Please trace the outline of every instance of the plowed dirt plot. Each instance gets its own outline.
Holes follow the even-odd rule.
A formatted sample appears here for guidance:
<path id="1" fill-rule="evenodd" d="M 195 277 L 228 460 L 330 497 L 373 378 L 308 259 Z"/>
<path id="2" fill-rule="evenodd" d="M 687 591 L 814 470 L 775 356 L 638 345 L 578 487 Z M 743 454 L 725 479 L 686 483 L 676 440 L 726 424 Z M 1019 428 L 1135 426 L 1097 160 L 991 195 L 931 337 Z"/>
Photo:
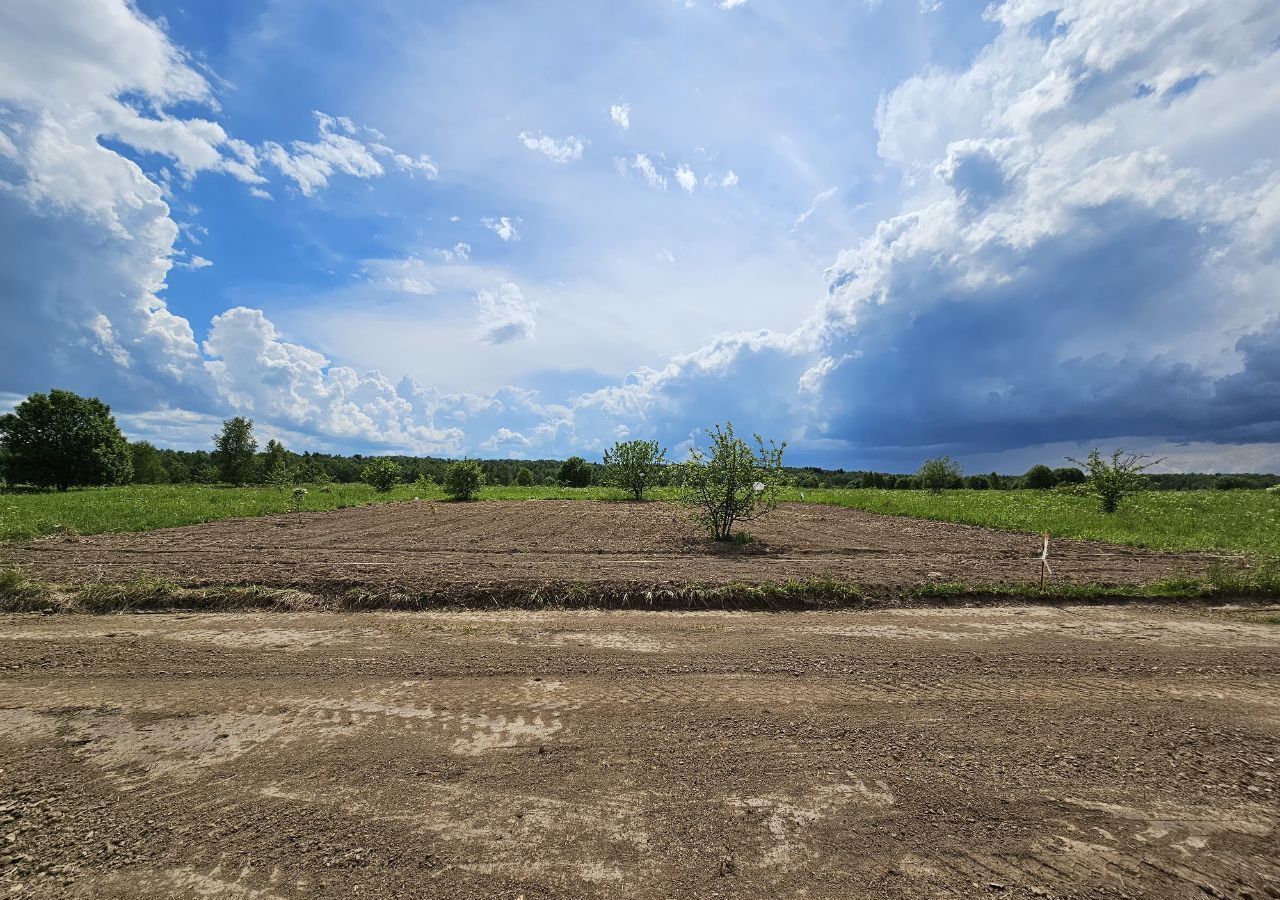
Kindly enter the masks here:
<path id="1" fill-rule="evenodd" d="M 748 526 L 760 543 L 743 547 L 715 545 L 692 527 L 687 511 L 661 503 L 637 504 L 571 501 L 496 501 L 466 504 L 418 502 L 303 515 L 233 520 L 145 533 L 49 539 L 0 548 L 0 565 L 18 563 L 34 577 L 63 582 L 122 581 L 144 576 L 194 585 L 245 583 L 313 589 L 352 584 L 395 588 L 447 599 L 534 584 L 678 586 L 836 579 L 861 585 L 898 587 L 932 580 L 1025 583 L 1039 577 L 1039 536 L 872 514 L 840 507 L 788 504 Z M 1055 578 L 1072 583 L 1139 584 L 1205 568 L 1213 560 L 1205 554 L 1163 554 L 1098 543 L 1055 541 L 1052 552 Z"/>
<path id="2" fill-rule="evenodd" d="M 1276 761 L 1280 754 L 1280 629 L 1261 611 L 1127 606 L 805 612 L 476 612 L 0 617 L 0 892 L 40 898 L 138 898 L 725 897 L 902 898 L 939 897 L 1280 897 Z"/>

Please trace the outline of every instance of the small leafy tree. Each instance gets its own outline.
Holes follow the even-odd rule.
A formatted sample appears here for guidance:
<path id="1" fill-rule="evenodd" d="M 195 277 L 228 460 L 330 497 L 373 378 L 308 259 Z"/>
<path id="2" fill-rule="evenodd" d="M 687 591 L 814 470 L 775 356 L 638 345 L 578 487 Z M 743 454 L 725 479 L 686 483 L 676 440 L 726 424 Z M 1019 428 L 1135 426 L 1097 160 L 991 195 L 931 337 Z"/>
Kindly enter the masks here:
<path id="1" fill-rule="evenodd" d="M 219 478 L 224 482 L 239 486 L 252 482 L 257 466 L 256 462 L 257 442 L 253 435 L 253 420 L 238 416 L 224 421 L 222 431 L 213 438 L 215 446 L 213 454 L 213 463 L 217 469 Z"/>
<path id="2" fill-rule="evenodd" d="M 170 474 L 161 463 L 159 453 L 153 444 L 144 441 L 129 444 L 132 467 L 132 482 L 138 484 L 162 484 L 170 481 Z"/>
<path id="3" fill-rule="evenodd" d="M 534 483 L 534 476 L 531 470 L 526 467 L 522 467 L 517 471 L 514 482 L 517 486 L 532 486 Z"/>
<path id="4" fill-rule="evenodd" d="M 261 468 L 264 482 L 283 490 L 297 479 L 298 470 L 291 464 L 288 453 L 281 442 L 271 439 L 268 443 L 262 462 Z"/>
<path id="5" fill-rule="evenodd" d="M 332 477 L 321 463 L 313 459 L 307 459 L 297 473 L 297 481 L 308 484 L 324 484 L 332 481 Z"/>
<path id="6" fill-rule="evenodd" d="M 681 465 L 678 477 L 681 502 L 694 510 L 694 519 L 709 530 L 715 541 L 731 541 L 734 524 L 761 516 L 776 507 L 779 488 L 783 484 L 782 457 L 786 444 L 777 445 L 772 441 L 766 446 L 764 439 L 755 434 L 756 449 L 734 435 L 732 423 L 726 423 L 723 429 L 717 424 L 710 435 L 711 445 L 707 452 L 694 448 L 689 461 Z"/>
<path id="7" fill-rule="evenodd" d="M 1084 462 L 1068 457 L 1069 461 L 1084 469 L 1087 473 L 1087 483 L 1091 492 L 1098 498 L 1102 512 L 1109 514 L 1116 512 L 1121 501 L 1127 494 L 1142 490 L 1146 487 L 1146 479 L 1142 472 L 1160 463 L 1163 459 L 1154 459 L 1148 455 L 1127 453 L 1119 448 L 1113 452 L 1109 462 L 1102 457 L 1095 447 Z"/>
<path id="8" fill-rule="evenodd" d="M 630 492 L 636 501 L 643 501 L 646 488 L 656 484 L 665 462 L 666 450 L 653 441 L 634 440 L 625 442 L 618 442 L 604 453 L 605 483 Z"/>
<path id="9" fill-rule="evenodd" d="M 572 456 L 561 465 L 557 476 L 560 484 L 569 487 L 586 487 L 591 484 L 592 472 L 586 460 L 578 456 Z"/>
<path id="10" fill-rule="evenodd" d="M 0 458 L 4 459 L 6 477 L 11 484 L 23 483 L 65 491 L 72 486 L 126 483 L 133 473 L 130 448 L 111 415 L 109 407 L 96 398 L 86 398 L 69 391 L 54 389 L 47 394 L 34 393 L 17 405 L 13 412 L 0 416 Z"/>
<path id="11" fill-rule="evenodd" d="M 1056 481 L 1053 471 L 1047 465 L 1037 464 L 1029 469 L 1023 477 L 1023 488 L 1043 490 L 1051 489 L 1055 485 Z"/>
<path id="12" fill-rule="evenodd" d="M 484 482 L 484 476 L 483 469 L 476 460 L 464 459 L 451 463 L 446 470 L 443 485 L 445 492 L 452 498 L 459 501 L 469 501 L 479 492 Z"/>
<path id="13" fill-rule="evenodd" d="M 384 458 L 377 458 L 363 467 L 361 474 L 361 480 L 375 488 L 379 492 L 387 492 L 393 489 L 400 480 L 401 476 L 401 467 L 392 460 Z"/>
<path id="14" fill-rule="evenodd" d="M 959 464 L 948 456 L 927 459 L 922 465 L 917 475 L 920 486 L 935 494 L 941 493 L 945 489 L 953 486 L 958 482 L 962 483 L 962 470 Z"/>

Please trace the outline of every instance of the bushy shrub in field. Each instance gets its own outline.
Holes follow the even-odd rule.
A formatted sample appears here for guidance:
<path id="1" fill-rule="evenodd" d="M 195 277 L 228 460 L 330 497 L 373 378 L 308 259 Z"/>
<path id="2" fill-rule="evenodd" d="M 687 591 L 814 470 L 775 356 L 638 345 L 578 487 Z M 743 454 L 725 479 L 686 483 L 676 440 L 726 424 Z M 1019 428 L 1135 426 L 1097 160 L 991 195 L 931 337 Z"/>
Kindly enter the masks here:
<path id="1" fill-rule="evenodd" d="M 332 482 L 333 478 L 324 466 L 313 460 L 306 460 L 297 471 L 296 480 L 301 483 L 308 484 L 323 484 Z"/>
<path id="2" fill-rule="evenodd" d="M 1126 494 L 1145 489 L 1147 481 L 1141 473 L 1162 461 L 1143 454 L 1128 454 L 1120 448 L 1113 452 L 1109 462 L 1102 458 L 1098 450 L 1094 448 L 1084 463 L 1069 457 L 1072 462 L 1087 470 L 1089 490 L 1098 498 L 1103 513 L 1114 513 Z"/>
<path id="3" fill-rule="evenodd" d="M 586 487 L 591 484 L 592 474 L 589 464 L 582 457 L 572 456 L 565 461 L 561 466 L 558 473 L 558 479 L 561 485 L 572 487 Z"/>
<path id="4" fill-rule="evenodd" d="M 917 476 L 920 486 L 932 493 L 936 494 L 947 488 L 956 486 L 962 477 L 962 470 L 959 464 L 948 456 L 927 459 L 922 465 Z"/>
<path id="5" fill-rule="evenodd" d="M 1052 490 L 1054 494 L 1072 496 L 1090 496 L 1093 492 L 1087 483 L 1064 483 L 1057 483 Z"/>
<path id="6" fill-rule="evenodd" d="M 401 467 L 392 460 L 384 459 L 376 459 L 364 467 L 361 472 L 361 480 L 370 485 L 380 492 L 388 492 L 400 481 L 401 473 Z"/>
<path id="7" fill-rule="evenodd" d="M 430 476 L 424 473 L 420 473 L 412 484 L 418 495 L 429 492 L 434 486 L 434 481 Z"/>
<path id="8" fill-rule="evenodd" d="M 664 464 L 666 450 L 653 441 L 634 440 L 625 442 L 618 442 L 604 453 L 605 483 L 628 491 L 636 501 L 642 501 L 646 489 L 656 484 Z"/>
<path id="9" fill-rule="evenodd" d="M 85 398 L 71 392 L 55 389 L 46 394 L 34 393 L 17 405 L 13 412 L 0 416 L 0 457 L 4 462 L 7 478 L 12 483 L 51 487 L 64 491 L 73 486 L 123 484 L 132 476 L 132 461 L 129 446 L 116 424 L 108 406 L 95 398 Z"/>
<path id="10" fill-rule="evenodd" d="M 966 480 L 966 485 L 969 489 L 976 490 L 986 490 L 990 488 L 990 483 L 987 476 L 979 475 L 969 476 Z"/>
<path id="11" fill-rule="evenodd" d="M 517 471 L 514 482 L 517 486 L 532 486 L 534 483 L 534 476 L 531 470 L 526 467 L 522 467 Z"/>
<path id="12" fill-rule="evenodd" d="M 1061 467 L 1051 470 L 1054 477 L 1055 485 L 1070 484 L 1079 485 L 1085 483 L 1087 479 L 1083 471 L 1075 466 L 1070 467 Z"/>
<path id="13" fill-rule="evenodd" d="M 217 470 L 217 476 L 221 481 L 239 486 L 246 484 L 253 480 L 257 467 L 256 453 L 258 445 L 252 431 L 253 420 L 242 417 L 235 417 L 224 421 L 222 431 L 213 438 L 215 447 L 212 457 Z"/>
<path id="14" fill-rule="evenodd" d="M 783 482 L 782 456 L 786 443 L 778 445 L 771 441 L 767 447 L 763 438 L 755 435 L 756 449 L 735 436 L 731 422 L 722 428 L 717 424 L 711 434 L 711 446 L 706 452 L 694 447 L 689 461 L 680 465 L 676 474 L 681 502 L 694 510 L 695 520 L 708 529 L 715 541 L 733 540 L 733 528 L 736 523 L 753 519 L 776 507 L 778 491 Z"/>
<path id="15" fill-rule="evenodd" d="M 1056 482 L 1053 471 L 1047 465 L 1037 464 L 1030 468 L 1023 477 L 1022 486 L 1029 489 L 1045 490 L 1053 487 Z"/>
<path id="16" fill-rule="evenodd" d="M 443 486 L 447 494 L 455 500 L 464 501 L 471 500 L 480 490 L 484 482 L 484 475 L 480 464 L 474 460 L 463 459 L 451 463 L 446 470 Z"/>
<path id="17" fill-rule="evenodd" d="M 1274 495 L 1280 495 L 1280 484 L 1278 484 L 1266 489 L 1266 493 Z"/>

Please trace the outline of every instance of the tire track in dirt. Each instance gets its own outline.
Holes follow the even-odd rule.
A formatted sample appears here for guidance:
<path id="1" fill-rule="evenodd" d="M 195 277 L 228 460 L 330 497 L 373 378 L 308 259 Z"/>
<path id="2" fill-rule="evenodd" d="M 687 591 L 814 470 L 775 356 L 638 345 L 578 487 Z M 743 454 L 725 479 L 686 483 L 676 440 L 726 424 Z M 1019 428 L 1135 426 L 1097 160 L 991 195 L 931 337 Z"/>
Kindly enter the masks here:
<path id="1" fill-rule="evenodd" d="M 2 766 L 0 813 L 17 829 L 0 866 L 0 890 L 18 884 L 31 897 L 346 898 L 357 884 L 372 896 L 780 897 L 1267 897 L 1280 891 L 1275 761 L 1280 753 L 1280 629 L 1229 620 L 1226 612 L 1129 607 L 1070 610 L 1020 608 L 788 614 L 538 612 L 78 617 L 7 616 L 0 631 L 0 751 L 23 764 Z"/>

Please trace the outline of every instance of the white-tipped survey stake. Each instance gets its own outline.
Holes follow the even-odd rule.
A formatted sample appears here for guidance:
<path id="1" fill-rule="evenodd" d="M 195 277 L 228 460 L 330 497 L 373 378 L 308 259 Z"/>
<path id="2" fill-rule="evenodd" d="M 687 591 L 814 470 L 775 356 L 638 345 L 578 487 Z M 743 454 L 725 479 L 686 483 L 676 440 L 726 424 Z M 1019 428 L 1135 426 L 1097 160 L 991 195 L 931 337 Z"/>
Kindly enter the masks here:
<path id="1" fill-rule="evenodd" d="M 1039 558 L 1041 562 L 1041 589 L 1043 589 L 1045 577 L 1046 573 L 1052 576 L 1052 570 L 1048 564 L 1050 546 L 1049 537 L 1049 533 L 1045 531 L 1042 535 L 1043 541 L 1041 554 Z"/>

